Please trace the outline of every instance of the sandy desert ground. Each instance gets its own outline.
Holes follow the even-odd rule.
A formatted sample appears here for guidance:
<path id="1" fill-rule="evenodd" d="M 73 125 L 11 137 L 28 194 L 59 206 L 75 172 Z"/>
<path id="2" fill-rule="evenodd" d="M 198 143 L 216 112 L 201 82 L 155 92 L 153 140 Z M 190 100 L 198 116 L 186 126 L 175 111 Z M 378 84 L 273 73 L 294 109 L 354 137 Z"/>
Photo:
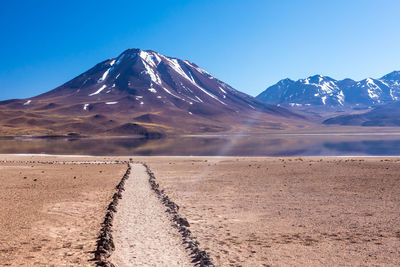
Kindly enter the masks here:
<path id="1" fill-rule="evenodd" d="M 400 158 L 256 158 L 220 157 L 132 157 L 135 161 L 147 163 L 165 192 L 180 208 L 179 213 L 189 221 L 190 229 L 200 242 L 200 247 L 209 252 L 216 266 L 369 266 L 400 266 L 400 184 Z M 0 235 L 0 265 L 93 266 L 91 251 L 95 249 L 97 235 L 115 187 L 126 170 L 126 164 L 100 164 L 104 161 L 127 160 L 127 157 L 41 157 L 0 155 L 0 160 L 22 161 L 0 163 Z M 54 161 L 65 161 L 70 164 L 21 163 L 27 160 Z M 150 235 L 152 245 L 158 240 Z M 129 208 L 125 213 L 138 212 Z M 75 164 L 79 161 L 88 164 Z M 137 192 L 130 197 L 135 199 Z"/>
<path id="2" fill-rule="evenodd" d="M 106 208 L 114 191 L 115 186 L 120 180 L 126 170 L 126 164 L 111 164 L 107 165 L 89 164 L 64 164 L 19 163 L 1 162 L 0 168 L 0 266 L 94 266 L 90 261 L 94 256 L 91 252 L 95 250 L 100 224 L 104 218 Z M 31 157 L 13 157 L 13 159 L 31 160 Z M 10 157 L 1 156 L 1 160 L 10 159 Z M 32 160 L 44 160 L 43 156 Z"/>
<path id="3" fill-rule="evenodd" d="M 147 162 L 155 174 L 161 186 L 173 200 L 181 206 L 180 213 L 190 221 L 192 233 L 197 236 L 203 248 L 210 252 L 217 266 L 396 266 L 400 266 L 400 170 L 400 159 L 396 158 L 220 158 L 182 158 L 154 157 L 140 159 Z"/>

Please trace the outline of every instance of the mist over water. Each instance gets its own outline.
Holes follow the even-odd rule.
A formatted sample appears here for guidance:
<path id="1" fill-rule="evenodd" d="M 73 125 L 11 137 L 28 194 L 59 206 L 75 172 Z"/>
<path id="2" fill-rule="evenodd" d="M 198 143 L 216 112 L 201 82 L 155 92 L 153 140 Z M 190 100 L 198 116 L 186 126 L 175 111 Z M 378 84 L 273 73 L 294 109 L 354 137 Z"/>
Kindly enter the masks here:
<path id="1" fill-rule="evenodd" d="M 180 136 L 157 139 L 133 138 L 58 138 L 43 139 L 39 138 L 6 138 L 0 139 L 0 153 L 23 154 L 48 154 L 95 155 L 99 156 L 112 155 L 169 156 L 400 156 L 400 136 L 395 134 L 391 135 L 319 135 L 274 134 L 276 135 L 262 135 L 215 136 Z"/>

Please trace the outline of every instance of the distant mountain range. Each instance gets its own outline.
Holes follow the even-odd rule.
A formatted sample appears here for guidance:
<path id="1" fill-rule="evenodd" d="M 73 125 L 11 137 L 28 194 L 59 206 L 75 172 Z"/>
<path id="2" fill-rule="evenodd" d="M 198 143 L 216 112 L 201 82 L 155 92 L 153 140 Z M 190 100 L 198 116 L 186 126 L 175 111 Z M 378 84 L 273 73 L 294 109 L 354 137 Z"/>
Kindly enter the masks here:
<path id="1" fill-rule="evenodd" d="M 257 99 L 269 104 L 279 105 L 285 107 L 309 108 L 318 107 L 341 109 L 355 108 L 355 109 L 375 106 L 394 102 L 400 99 L 400 71 L 395 71 L 377 79 L 369 78 L 359 81 L 355 81 L 351 79 L 336 80 L 326 76 L 317 75 L 295 81 L 288 79 L 283 79 L 274 85 L 269 87 L 257 96 Z"/>
<path id="2" fill-rule="evenodd" d="M 39 134 L 130 135 L 137 134 L 151 136 L 157 136 L 165 134 L 245 131 L 253 127 L 264 129 L 284 129 L 302 117 L 283 108 L 267 104 L 251 96 L 236 90 L 190 61 L 165 56 L 152 50 L 128 49 L 117 57 L 103 61 L 87 71 L 57 88 L 34 98 L 10 100 L 0 102 L 0 129 L 3 135 L 28 134 Z"/>

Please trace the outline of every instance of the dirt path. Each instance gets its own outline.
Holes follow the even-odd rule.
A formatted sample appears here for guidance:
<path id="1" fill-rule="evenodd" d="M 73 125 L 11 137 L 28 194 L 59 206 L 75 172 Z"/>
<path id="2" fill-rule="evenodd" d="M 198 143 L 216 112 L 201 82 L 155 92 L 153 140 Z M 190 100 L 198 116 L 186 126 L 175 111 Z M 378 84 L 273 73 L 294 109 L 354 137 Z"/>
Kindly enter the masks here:
<path id="1" fill-rule="evenodd" d="M 171 222 L 168 216 L 165 212 L 165 208 L 152 190 L 148 181 L 149 177 L 144 166 L 140 164 L 132 164 L 132 171 L 130 176 L 126 183 L 123 197 L 118 206 L 113 225 L 113 230 L 114 242 L 116 247 L 110 261 L 117 266 L 192 266 L 190 259 L 181 242 L 181 238 L 176 229 L 171 226 Z"/>

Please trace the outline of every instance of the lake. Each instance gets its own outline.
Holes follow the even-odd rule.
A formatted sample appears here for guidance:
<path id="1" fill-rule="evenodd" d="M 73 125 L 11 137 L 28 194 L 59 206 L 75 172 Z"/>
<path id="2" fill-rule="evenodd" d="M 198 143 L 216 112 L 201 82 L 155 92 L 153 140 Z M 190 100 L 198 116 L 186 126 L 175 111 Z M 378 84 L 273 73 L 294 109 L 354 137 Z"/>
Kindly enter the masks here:
<path id="1" fill-rule="evenodd" d="M 367 134 L 277 134 L 255 135 L 227 135 L 177 136 L 158 139 L 134 138 L 19 138 L 0 138 L 0 153 L 27 154 L 38 154 L 43 153 L 47 154 L 102 155 L 139 155 L 143 156 L 160 155 L 187 156 L 400 156 L 400 133 L 382 134 Z"/>

